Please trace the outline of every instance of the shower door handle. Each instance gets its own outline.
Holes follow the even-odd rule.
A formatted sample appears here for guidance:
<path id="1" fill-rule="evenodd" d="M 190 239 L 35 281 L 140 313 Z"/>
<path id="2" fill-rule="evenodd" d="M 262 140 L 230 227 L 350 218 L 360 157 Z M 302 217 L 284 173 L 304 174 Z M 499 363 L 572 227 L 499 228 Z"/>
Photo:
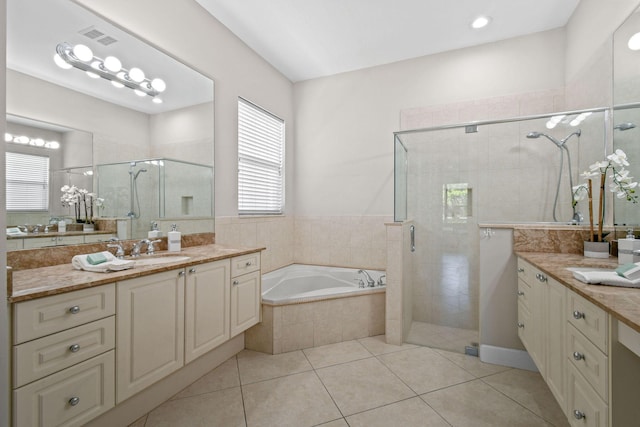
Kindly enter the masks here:
<path id="1" fill-rule="evenodd" d="M 416 226 L 412 225 L 410 227 L 410 246 L 411 252 L 415 252 L 415 227 Z"/>

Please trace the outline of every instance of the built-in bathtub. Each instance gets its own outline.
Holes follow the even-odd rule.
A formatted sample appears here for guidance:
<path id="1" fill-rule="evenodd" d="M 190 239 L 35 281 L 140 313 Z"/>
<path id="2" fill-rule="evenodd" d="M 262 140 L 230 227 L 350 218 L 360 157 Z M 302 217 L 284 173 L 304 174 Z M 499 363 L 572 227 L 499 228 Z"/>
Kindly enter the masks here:
<path id="1" fill-rule="evenodd" d="M 294 264 L 263 275 L 262 280 L 262 322 L 245 332 L 245 347 L 252 350 L 274 354 L 383 334 L 385 327 L 385 303 L 386 287 L 377 285 L 386 272 L 375 270 L 366 270 L 377 286 L 369 287 L 366 276 L 357 269 Z"/>

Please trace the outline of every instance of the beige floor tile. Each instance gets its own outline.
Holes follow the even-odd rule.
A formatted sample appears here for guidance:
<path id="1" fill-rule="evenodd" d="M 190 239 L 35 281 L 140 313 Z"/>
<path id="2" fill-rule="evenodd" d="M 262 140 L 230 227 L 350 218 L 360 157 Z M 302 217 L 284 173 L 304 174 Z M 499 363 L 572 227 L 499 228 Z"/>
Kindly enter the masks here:
<path id="1" fill-rule="evenodd" d="M 318 425 L 317 427 L 349 427 L 349 426 L 343 417 L 340 419 L 336 420 L 326 423 Z"/>
<path id="2" fill-rule="evenodd" d="M 418 394 L 424 393 L 468 381 L 475 379 L 475 377 L 431 349 L 422 347 L 409 350 L 377 356 L 386 366 Z"/>
<path id="3" fill-rule="evenodd" d="M 417 347 L 414 345 L 405 343 L 400 346 L 388 344 L 386 342 L 386 337 L 383 335 L 379 335 L 377 336 L 359 339 L 358 342 L 364 346 L 368 351 L 375 355 L 384 354 L 399 351 L 415 348 Z"/>
<path id="4" fill-rule="evenodd" d="M 556 426 L 567 426 L 569 425 L 566 417 L 546 384 L 539 373 L 515 369 L 507 371 L 483 378 L 483 381 L 487 383 L 496 389 Z"/>
<path id="5" fill-rule="evenodd" d="M 294 426 L 298 427 L 311 426 L 338 419 L 342 416 L 323 385 L 314 372 L 301 373 L 242 386 L 248 427 L 269 426 Z"/>
<path id="6" fill-rule="evenodd" d="M 171 398 L 178 399 L 202 394 L 229 388 L 240 386 L 237 361 L 234 356 L 222 364 Z"/>
<path id="7" fill-rule="evenodd" d="M 370 358 L 332 366 L 320 369 L 316 371 L 322 381 L 338 406 L 343 415 L 350 415 L 415 396 L 414 392 L 401 381 L 378 360 L 374 357 Z"/>
<path id="8" fill-rule="evenodd" d="M 391 425 L 396 426 L 410 427 L 415 426 L 444 427 L 449 427 L 448 423 L 421 399 L 417 397 L 409 399 L 346 417 L 350 427 L 387 427 Z"/>
<path id="9" fill-rule="evenodd" d="M 134 422 L 127 427 L 144 427 L 147 419 L 148 418 L 148 414 L 147 414 L 142 417 L 138 419 Z"/>
<path id="10" fill-rule="evenodd" d="M 219 427 L 245 426 L 242 395 L 239 387 L 236 387 L 207 394 L 168 401 L 149 413 L 145 427 L 205 426 L 210 427 Z"/>
<path id="11" fill-rule="evenodd" d="M 486 384 L 479 380 L 473 381 L 421 395 L 422 399 L 426 402 L 448 422 L 452 425 L 459 427 L 496 427 L 500 426 L 523 427 L 551 426 L 535 414 Z"/>
<path id="12" fill-rule="evenodd" d="M 238 367 L 240 375 L 241 384 L 247 384 L 302 372 L 313 370 L 302 351 L 293 351 L 295 352 L 284 353 L 276 355 L 265 355 L 261 353 L 244 354 L 243 357 L 238 357 Z"/>
<path id="13" fill-rule="evenodd" d="M 512 369 L 512 368 L 505 366 L 486 363 L 482 362 L 479 357 L 471 356 L 450 351 L 437 349 L 435 351 L 455 364 L 478 378 L 494 374 Z"/>
<path id="14" fill-rule="evenodd" d="M 311 365 L 316 369 L 338 364 L 371 357 L 373 356 L 364 346 L 357 341 L 347 341 L 339 343 L 331 344 L 303 350 Z"/>

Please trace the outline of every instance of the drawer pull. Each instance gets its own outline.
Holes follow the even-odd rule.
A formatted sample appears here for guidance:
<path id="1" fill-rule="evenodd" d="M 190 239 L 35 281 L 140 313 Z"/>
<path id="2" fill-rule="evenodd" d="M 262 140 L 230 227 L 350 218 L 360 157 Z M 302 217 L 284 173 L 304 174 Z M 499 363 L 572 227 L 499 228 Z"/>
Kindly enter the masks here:
<path id="1" fill-rule="evenodd" d="M 76 314 L 80 312 L 80 307 L 76 305 L 77 306 L 73 306 L 68 309 L 69 313 L 74 314 Z"/>
<path id="2" fill-rule="evenodd" d="M 251 261 L 247 261 L 245 264 L 246 267 L 248 267 L 252 265 L 252 262 Z"/>
<path id="3" fill-rule="evenodd" d="M 586 357 L 582 354 L 578 352 L 574 352 L 573 354 L 573 358 L 577 361 L 584 360 L 585 358 Z"/>
<path id="4" fill-rule="evenodd" d="M 538 273 L 537 272 L 536 277 L 540 282 L 545 282 L 547 281 L 547 277 L 545 275 Z"/>
<path id="5" fill-rule="evenodd" d="M 193 274 L 196 273 L 196 269 L 194 268 L 190 268 L 189 271 L 189 273 Z"/>
<path id="6" fill-rule="evenodd" d="M 68 405 L 74 406 L 78 405 L 80 401 L 80 399 L 81 398 L 73 396 L 75 397 L 70 398 L 68 402 L 70 404 Z"/>
<path id="7" fill-rule="evenodd" d="M 585 314 L 576 310 L 576 311 L 573 312 L 573 315 L 574 319 L 578 320 L 583 319 L 585 318 Z"/>
<path id="8" fill-rule="evenodd" d="M 521 267 L 517 269 L 518 273 L 523 273 L 525 271 L 524 268 Z"/>
<path id="9" fill-rule="evenodd" d="M 80 350 L 80 346 L 78 344 L 74 344 L 70 346 L 69 349 L 70 352 L 75 353 L 79 351 Z"/>
<path id="10" fill-rule="evenodd" d="M 239 281 L 238 280 L 235 280 L 231 283 L 235 286 L 236 285 L 239 285 Z"/>
<path id="11" fill-rule="evenodd" d="M 181 270 L 178 274 L 179 277 L 184 277 L 186 274 L 184 270 L 182 272 Z"/>
<path id="12" fill-rule="evenodd" d="M 525 294 L 524 292 L 519 290 L 517 293 L 518 296 L 524 296 Z"/>
<path id="13" fill-rule="evenodd" d="M 578 420 L 581 420 L 586 418 L 586 414 L 578 410 L 574 410 L 573 413 L 574 417 Z"/>
<path id="14" fill-rule="evenodd" d="M 523 328 L 525 327 L 524 323 L 520 322 L 517 323 L 518 328 Z"/>

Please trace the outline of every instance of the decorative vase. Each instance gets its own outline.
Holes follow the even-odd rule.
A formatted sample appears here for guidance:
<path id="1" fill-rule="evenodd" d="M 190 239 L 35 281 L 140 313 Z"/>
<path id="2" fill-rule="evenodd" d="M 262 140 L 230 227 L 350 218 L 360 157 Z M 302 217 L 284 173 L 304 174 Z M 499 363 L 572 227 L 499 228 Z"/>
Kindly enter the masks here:
<path id="1" fill-rule="evenodd" d="M 93 232 L 94 230 L 94 224 L 90 223 L 83 223 L 82 226 L 83 232 Z"/>
<path id="2" fill-rule="evenodd" d="M 584 256 L 591 258 L 609 258 L 609 241 L 600 242 L 596 242 L 586 241 L 584 243 Z"/>

